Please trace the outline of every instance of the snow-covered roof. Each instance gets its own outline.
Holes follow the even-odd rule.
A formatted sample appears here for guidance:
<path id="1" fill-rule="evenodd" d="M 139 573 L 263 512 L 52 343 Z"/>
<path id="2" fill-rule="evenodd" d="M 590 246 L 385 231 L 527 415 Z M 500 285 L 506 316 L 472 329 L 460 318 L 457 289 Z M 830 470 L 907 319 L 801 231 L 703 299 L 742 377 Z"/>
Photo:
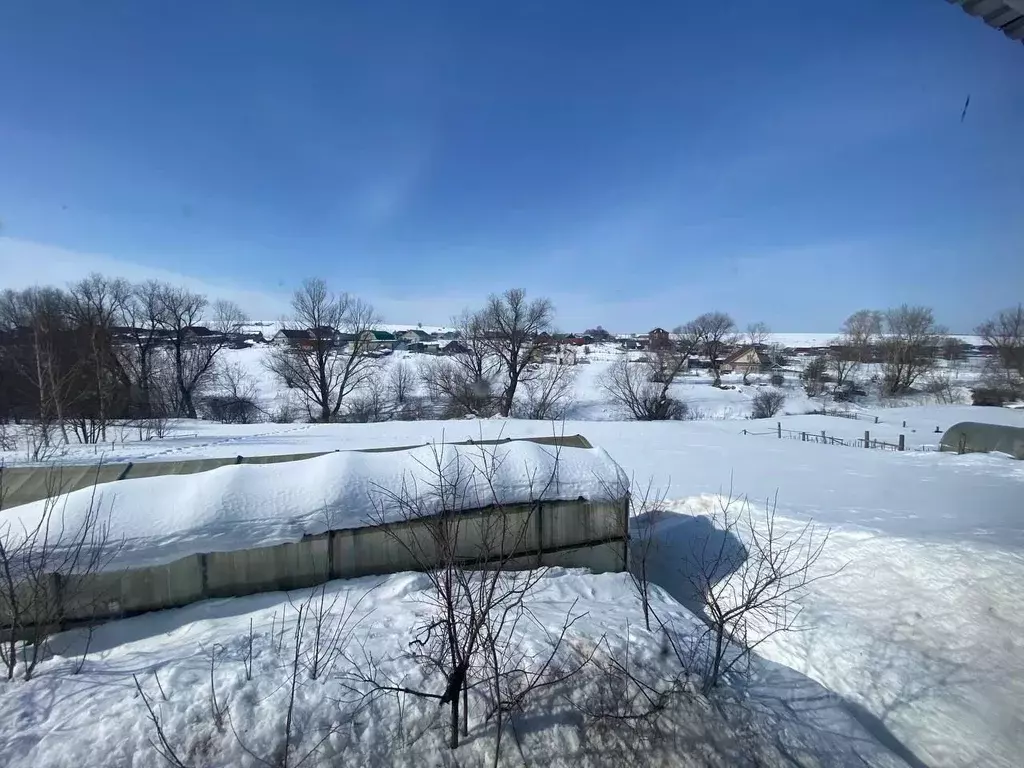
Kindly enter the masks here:
<path id="1" fill-rule="evenodd" d="M 110 568 L 164 564 L 194 553 L 237 550 L 297 541 L 307 535 L 370 525 L 381 510 L 379 506 L 389 492 L 417 499 L 425 510 L 441 511 L 436 492 L 439 470 L 446 482 L 458 488 L 456 509 L 477 509 L 493 505 L 525 503 L 537 500 L 607 499 L 625 496 L 629 480 L 617 463 L 601 448 L 569 448 L 515 441 L 496 445 L 428 445 L 397 452 L 378 453 L 340 452 L 287 464 L 227 466 L 194 475 L 149 477 L 106 484 L 71 492 L 59 502 L 65 530 L 78 530 L 93 506 L 105 522 L 109 514 L 109 539 L 124 542 Z M 46 509 L 44 500 L 0 511 L 0 523 L 10 523 L 11 536 L 36 528 Z M 387 520 L 401 519 L 400 511 L 385 502 L 382 512 Z"/>

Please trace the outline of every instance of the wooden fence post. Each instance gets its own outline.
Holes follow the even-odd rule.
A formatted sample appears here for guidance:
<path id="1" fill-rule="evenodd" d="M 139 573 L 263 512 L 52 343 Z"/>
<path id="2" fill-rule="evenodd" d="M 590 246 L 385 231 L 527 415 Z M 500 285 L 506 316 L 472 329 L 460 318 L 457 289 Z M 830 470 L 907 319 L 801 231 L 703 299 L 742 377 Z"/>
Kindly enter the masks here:
<path id="1" fill-rule="evenodd" d="M 900 434 L 898 440 L 898 451 L 905 451 L 905 436 L 902 434 Z"/>
<path id="2" fill-rule="evenodd" d="M 783 438 L 782 437 L 782 433 L 781 422 L 777 422 L 777 434 L 779 439 Z"/>
<path id="3" fill-rule="evenodd" d="M 806 442 L 807 438 L 807 433 L 805 432 L 801 432 L 801 440 L 804 442 Z"/>
<path id="4" fill-rule="evenodd" d="M 822 438 L 822 442 L 823 444 L 827 443 L 826 431 L 822 430 L 821 434 Z"/>
<path id="5" fill-rule="evenodd" d="M 879 423 L 879 417 L 876 415 L 874 419 L 874 423 L 877 424 Z"/>
<path id="6" fill-rule="evenodd" d="M 902 425 L 903 428 L 906 428 L 906 420 L 903 420 Z"/>
<path id="7" fill-rule="evenodd" d="M 864 448 L 870 448 L 870 432 L 867 430 L 865 430 L 864 437 Z"/>

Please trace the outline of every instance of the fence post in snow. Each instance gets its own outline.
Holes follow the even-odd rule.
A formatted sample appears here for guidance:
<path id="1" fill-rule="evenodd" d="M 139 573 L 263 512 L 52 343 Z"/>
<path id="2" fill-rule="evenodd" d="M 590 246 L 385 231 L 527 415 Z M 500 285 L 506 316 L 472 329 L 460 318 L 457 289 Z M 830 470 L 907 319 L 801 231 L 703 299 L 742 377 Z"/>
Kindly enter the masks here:
<path id="1" fill-rule="evenodd" d="M 902 434 L 900 434 L 898 440 L 898 451 L 905 451 L 905 436 Z"/>
<path id="2" fill-rule="evenodd" d="M 868 430 L 865 430 L 864 437 L 864 448 L 870 448 L 870 434 Z"/>
<path id="3" fill-rule="evenodd" d="M 903 420 L 902 425 L 903 428 L 906 428 L 906 420 Z"/>
<path id="4" fill-rule="evenodd" d="M 805 442 L 806 442 L 807 438 L 807 433 L 805 432 L 801 432 L 801 440 Z"/>
<path id="5" fill-rule="evenodd" d="M 782 439 L 782 433 L 781 422 L 777 422 L 777 433 L 778 439 Z"/>
<path id="6" fill-rule="evenodd" d="M 876 415 L 874 418 L 874 422 L 875 424 L 879 423 L 879 417 Z"/>
<path id="7" fill-rule="evenodd" d="M 823 444 L 827 443 L 826 431 L 822 429 L 821 435 Z"/>

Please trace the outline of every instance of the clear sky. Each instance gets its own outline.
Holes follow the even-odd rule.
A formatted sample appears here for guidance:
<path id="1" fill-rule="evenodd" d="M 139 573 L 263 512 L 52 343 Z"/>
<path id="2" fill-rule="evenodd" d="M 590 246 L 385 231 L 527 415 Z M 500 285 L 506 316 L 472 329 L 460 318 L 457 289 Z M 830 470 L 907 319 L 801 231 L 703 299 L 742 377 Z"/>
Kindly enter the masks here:
<path id="1" fill-rule="evenodd" d="M 828 331 L 856 308 L 925 302 L 954 331 L 967 331 L 993 310 L 1024 299 L 1024 49 L 942 0 L 683 2 L 543 1 L 203 2 L 6 0 L 0 11 L 0 287 L 66 281 L 94 269 L 130 277 L 164 276 L 239 300 L 253 316 L 273 319 L 286 309 L 288 292 L 309 275 L 373 301 L 391 322 L 443 323 L 456 311 L 512 285 L 553 298 L 563 331 L 600 324 L 617 331 L 676 325 L 710 308 L 730 311 L 741 324 L 761 319 L 780 331 Z"/>

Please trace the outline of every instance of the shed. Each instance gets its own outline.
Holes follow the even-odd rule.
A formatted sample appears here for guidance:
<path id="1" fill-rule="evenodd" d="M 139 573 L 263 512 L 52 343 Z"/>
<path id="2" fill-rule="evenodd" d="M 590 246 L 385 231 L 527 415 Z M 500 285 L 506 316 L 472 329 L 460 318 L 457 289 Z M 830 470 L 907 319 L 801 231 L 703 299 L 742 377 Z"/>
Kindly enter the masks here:
<path id="1" fill-rule="evenodd" d="M 986 452 L 999 452 L 1024 461 L 1024 427 L 974 422 L 961 422 L 949 428 L 943 435 L 940 441 L 940 450 L 961 453 Z"/>

